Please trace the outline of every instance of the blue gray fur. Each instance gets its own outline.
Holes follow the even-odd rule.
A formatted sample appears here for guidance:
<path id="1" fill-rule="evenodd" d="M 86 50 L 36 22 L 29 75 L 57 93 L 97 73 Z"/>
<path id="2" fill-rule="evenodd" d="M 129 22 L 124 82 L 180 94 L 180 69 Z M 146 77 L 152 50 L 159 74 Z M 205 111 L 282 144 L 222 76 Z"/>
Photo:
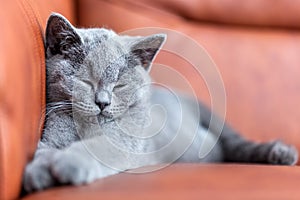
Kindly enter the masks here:
<path id="1" fill-rule="evenodd" d="M 152 61 L 167 37 L 163 34 L 158 34 L 145 37 L 139 36 L 121 36 L 110 30 L 101 28 L 85 29 L 78 29 L 74 27 L 63 16 L 54 13 L 49 17 L 46 31 L 45 48 L 46 52 L 47 98 L 46 119 L 43 132 L 33 159 L 26 167 L 24 174 L 24 187 L 27 192 L 45 189 L 60 184 L 68 184 L 79 185 L 89 183 L 97 179 L 129 170 L 144 166 L 175 162 L 236 162 L 293 165 L 297 162 L 298 154 L 294 147 L 279 141 L 264 143 L 255 143 L 244 138 L 225 124 L 219 139 L 214 126 L 209 126 L 212 113 L 202 104 L 183 95 L 178 94 L 176 98 L 165 89 L 161 89 L 151 86 L 151 79 L 149 73 Z M 214 145 L 213 150 L 203 158 L 199 158 L 199 148 L 204 138 L 206 134 L 204 147 Z M 174 136 L 176 131 L 179 136 L 177 142 L 163 153 L 155 153 L 156 149 L 162 149 Z M 160 134 L 150 137 L 146 137 L 157 131 L 163 120 L 163 114 L 168 114 L 168 119 L 163 123 L 164 127 Z M 152 105 L 161 105 L 164 109 L 152 109 L 150 118 L 149 110 Z M 150 155 L 140 156 L 153 151 Z"/>

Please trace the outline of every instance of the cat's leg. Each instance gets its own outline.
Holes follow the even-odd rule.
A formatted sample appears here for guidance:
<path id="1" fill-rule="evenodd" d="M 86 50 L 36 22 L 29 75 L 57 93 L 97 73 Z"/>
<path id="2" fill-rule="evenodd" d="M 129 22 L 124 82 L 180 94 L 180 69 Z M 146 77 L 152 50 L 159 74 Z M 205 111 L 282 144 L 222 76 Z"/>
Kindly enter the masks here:
<path id="1" fill-rule="evenodd" d="M 295 147 L 291 146 L 279 141 L 276 141 L 264 143 L 257 143 L 248 140 L 244 138 L 230 127 L 225 124 L 223 128 L 220 136 L 218 142 L 222 149 L 224 160 L 226 162 L 236 162 L 259 163 L 272 164 L 289 165 L 293 165 L 297 162 L 298 158 L 298 153 Z M 204 105 L 200 105 L 201 115 L 201 123 L 204 127 L 208 128 L 210 123 L 211 113 Z M 210 131 L 214 133 L 216 131 L 214 126 L 218 126 L 220 123 L 219 119 L 218 119 L 211 123 L 213 124 L 210 127 Z"/>
<path id="2" fill-rule="evenodd" d="M 63 150 L 56 153 L 52 159 L 50 169 L 51 173 L 59 183 L 64 184 L 70 184 L 77 185 L 86 184 L 91 182 L 99 178 L 102 178 L 110 175 L 117 174 L 119 171 L 111 168 L 101 163 L 101 157 L 99 160 L 97 151 L 102 151 L 101 155 L 103 153 L 112 158 L 109 159 L 114 159 L 114 155 L 108 155 L 109 154 L 103 146 L 101 142 L 101 135 L 96 137 L 75 142 L 71 145 Z"/>
<path id="3" fill-rule="evenodd" d="M 26 167 L 24 172 L 23 183 L 23 184 L 25 191 L 29 192 L 42 190 L 49 187 L 53 186 L 55 183 L 55 181 L 52 176 L 50 172 L 49 168 L 53 155 L 58 151 L 60 150 L 52 148 L 40 147 L 44 145 L 40 142 L 33 159 Z"/>
<path id="4" fill-rule="evenodd" d="M 26 167 L 24 172 L 23 183 L 24 189 L 28 192 L 40 190 L 53 186 L 56 182 L 50 171 L 50 166 L 53 158 L 56 153 L 62 151 L 61 149 L 80 139 L 77 135 L 76 130 L 69 115 L 64 113 L 59 113 L 59 116 L 55 113 L 51 113 L 51 115 L 48 115 L 47 121 L 45 122 L 44 131 L 41 140 L 39 141 L 38 146 L 33 159 Z"/>
<path id="5" fill-rule="evenodd" d="M 238 162 L 261 163 L 271 164 L 288 165 L 293 165 L 297 163 L 298 157 L 298 153 L 295 147 L 286 144 L 280 141 L 276 141 L 263 143 L 256 143 L 248 140 L 238 135 L 233 132 L 226 132 L 231 129 L 227 127 L 222 132 L 220 137 L 220 141 L 222 148 L 225 161 L 232 162 Z"/>

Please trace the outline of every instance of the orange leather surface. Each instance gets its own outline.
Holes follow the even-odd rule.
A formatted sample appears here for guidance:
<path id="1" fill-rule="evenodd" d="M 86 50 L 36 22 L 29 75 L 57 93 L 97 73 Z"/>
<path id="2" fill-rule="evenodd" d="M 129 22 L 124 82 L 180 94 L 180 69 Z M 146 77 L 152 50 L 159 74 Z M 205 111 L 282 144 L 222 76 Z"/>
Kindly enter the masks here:
<path id="1" fill-rule="evenodd" d="M 208 165 L 192 164 L 176 164 L 161 170 L 144 174 L 120 174 L 103 179 L 86 186 L 74 187 L 67 186 L 59 188 L 54 188 L 40 193 L 32 194 L 22 199 L 25 200 L 38 200 L 43 199 L 52 200 L 56 200 L 60 199 L 67 200 L 86 199 L 93 200 L 103 199 L 107 200 L 116 199 L 125 199 L 138 200 L 143 199 L 147 200 L 160 199 L 165 199 L 179 200 L 186 199 L 197 200 L 201 199 L 218 200 L 256 200 L 260 199 L 281 200 L 285 199 L 294 200 L 300 199 L 299 187 L 300 181 L 300 172 L 298 167 L 259 166 L 259 165 Z"/>
<path id="2" fill-rule="evenodd" d="M 227 121 L 235 128 L 249 138 L 259 141 L 264 141 L 278 138 L 295 145 L 300 149 L 299 130 L 300 108 L 299 110 L 300 95 L 299 91 L 300 85 L 300 70 L 299 66 L 300 60 L 300 34 L 299 30 L 279 29 L 264 29 L 256 27 L 230 26 L 189 21 L 158 8 L 133 1 L 122 2 L 118 1 L 85 0 L 79 2 L 79 25 L 84 26 L 104 26 L 120 32 L 141 27 L 162 27 L 172 29 L 183 33 L 191 37 L 206 49 L 219 68 L 224 82 L 227 96 Z M 188 64 L 163 52 L 158 57 L 156 61 L 170 66 L 181 71 L 192 83 L 199 97 L 209 105 L 210 97 L 204 84 L 188 65 Z M 165 79 L 169 77 L 168 73 L 156 72 L 153 78 L 160 79 Z M 190 51 L 183 42 L 176 40 L 174 45 L 178 44 L 178 48 L 185 51 Z"/>
<path id="3" fill-rule="evenodd" d="M 198 0 L 191 0 L 187 1 L 179 0 L 143 0 L 139 1 L 129 0 L 124 1 L 143 4 L 159 8 L 175 14 L 181 15 L 182 17 L 199 21 L 204 21 L 220 23 L 257 26 L 280 27 L 300 28 L 300 15 L 299 11 L 300 1 L 275 0 L 277 1 L 269 0 L 245 0 L 241 1 L 237 0 L 212 0 L 208 1 Z"/>
<path id="4" fill-rule="evenodd" d="M 43 120 L 43 115 L 45 103 L 45 63 L 42 33 L 46 18 L 52 10 L 61 11 L 72 19 L 73 6 L 71 1 L 66 1 L 62 2 L 58 0 L 52 1 L 15 0 L 7 1 L 2 0 L 0 10 L 0 25 L 1 29 L 0 34 L 0 164 L 0 200 L 16 199 L 19 195 L 23 170 L 24 167 L 31 157 L 36 147 L 37 140 L 40 136 L 41 127 Z"/>

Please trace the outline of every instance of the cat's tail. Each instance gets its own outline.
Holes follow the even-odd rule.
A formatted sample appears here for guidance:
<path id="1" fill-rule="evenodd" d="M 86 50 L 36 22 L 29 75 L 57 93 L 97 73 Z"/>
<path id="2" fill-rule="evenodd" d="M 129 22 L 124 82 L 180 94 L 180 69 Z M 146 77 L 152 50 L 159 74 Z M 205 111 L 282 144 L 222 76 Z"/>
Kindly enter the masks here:
<path id="1" fill-rule="evenodd" d="M 201 115 L 201 125 L 217 136 L 219 135 L 218 142 L 222 149 L 223 156 L 224 162 L 238 162 L 257 163 L 274 164 L 289 165 L 293 165 L 297 163 L 298 157 L 298 153 L 295 147 L 287 145 L 280 141 L 276 141 L 264 143 L 259 143 L 251 141 L 245 138 L 227 124 L 225 123 L 222 129 L 220 134 L 220 127 L 223 124 L 219 117 L 214 115 L 214 121 L 211 121 L 212 113 L 204 104 L 200 103 L 199 104 Z"/>

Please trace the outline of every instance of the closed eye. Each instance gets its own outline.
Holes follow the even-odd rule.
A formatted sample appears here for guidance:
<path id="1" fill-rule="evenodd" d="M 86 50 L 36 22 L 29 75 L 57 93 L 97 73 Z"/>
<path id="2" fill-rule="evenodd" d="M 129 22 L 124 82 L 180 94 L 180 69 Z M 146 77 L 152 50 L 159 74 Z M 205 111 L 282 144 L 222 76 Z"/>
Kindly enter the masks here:
<path id="1" fill-rule="evenodd" d="M 82 82 L 86 84 L 87 85 L 89 85 L 93 90 L 94 88 L 94 86 L 92 82 L 88 80 L 82 80 Z"/>
<path id="2" fill-rule="evenodd" d="M 114 89 L 120 89 L 125 87 L 127 85 L 125 84 L 117 84 L 119 85 L 115 85 Z"/>

